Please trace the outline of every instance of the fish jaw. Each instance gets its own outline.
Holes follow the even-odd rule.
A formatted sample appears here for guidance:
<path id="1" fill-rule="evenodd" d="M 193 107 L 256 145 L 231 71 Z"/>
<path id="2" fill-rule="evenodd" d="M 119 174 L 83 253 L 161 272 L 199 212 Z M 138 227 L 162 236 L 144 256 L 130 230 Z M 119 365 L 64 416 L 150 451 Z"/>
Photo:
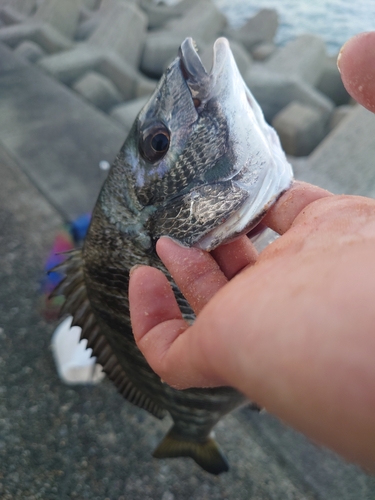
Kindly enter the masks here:
<path id="1" fill-rule="evenodd" d="M 230 180 L 233 186 L 246 191 L 248 195 L 242 205 L 222 223 L 202 236 L 193 246 L 209 251 L 222 243 L 231 240 L 255 227 L 270 207 L 284 191 L 289 188 L 293 180 L 293 171 L 281 147 L 279 139 L 274 129 L 266 123 L 261 109 L 245 83 L 237 67 L 228 42 L 225 38 L 220 38 L 215 42 L 213 67 L 209 76 L 210 80 L 210 94 L 209 99 L 215 99 L 226 118 L 232 153 L 233 163 L 230 174 L 225 180 Z M 226 195 L 231 196 L 230 189 Z"/>

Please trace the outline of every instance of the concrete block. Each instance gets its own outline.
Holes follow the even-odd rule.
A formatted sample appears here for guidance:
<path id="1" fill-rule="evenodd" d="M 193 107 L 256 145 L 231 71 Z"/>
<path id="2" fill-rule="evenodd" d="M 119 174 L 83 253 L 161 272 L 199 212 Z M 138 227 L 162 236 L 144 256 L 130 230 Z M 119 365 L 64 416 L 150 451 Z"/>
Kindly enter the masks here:
<path id="1" fill-rule="evenodd" d="M 42 58 L 38 63 L 43 69 L 62 82 L 68 85 L 85 74 L 86 72 L 96 68 L 102 60 L 104 56 L 102 52 L 93 50 L 85 44 L 82 45 L 73 50 L 67 51 Z"/>
<path id="2" fill-rule="evenodd" d="M 252 64 L 252 58 L 250 54 L 249 54 L 241 43 L 234 40 L 232 40 L 229 42 L 235 60 L 241 74 L 243 75 L 247 73 L 250 69 Z"/>
<path id="3" fill-rule="evenodd" d="M 87 72 L 92 70 L 100 73 L 109 78 L 122 94 L 125 100 L 134 98 L 152 92 L 156 85 L 156 82 L 149 79 L 144 76 L 136 69 L 114 52 L 102 50 L 87 43 L 81 43 L 76 49 L 51 56 L 42 58 L 39 63 L 42 68 L 64 83 L 71 84 Z"/>
<path id="4" fill-rule="evenodd" d="M 230 38 L 234 38 L 242 43 L 249 52 L 255 46 L 261 43 L 267 42 L 272 42 L 275 36 L 278 26 L 278 15 L 276 9 L 262 9 L 254 16 L 247 21 L 245 25 L 238 30 L 230 29 L 230 28 L 225 31 L 225 35 Z"/>
<path id="5" fill-rule="evenodd" d="M 41 47 L 48 53 L 52 53 L 71 48 L 72 44 L 70 40 L 77 26 L 79 14 L 79 2 L 76 0 L 65 0 L 62 2 L 59 0 L 44 0 L 38 7 L 34 15 L 27 19 L 24 23 L 10 26 L 0 29 L 0 41 L 5 43 L 12 47 L 18 46 L 23 41 L 28 40 L 37 44 Z M 12 9 L 17 4 L 12 5 Z M 27 6 L 32 5 L 28 2 Z M 22 5 L 26 6 L 26 3 Z"/>
<path id="6" fill-rule="evenodd" d="M 94 13 L 93 11 L 83 5 L 82 4 L 80 10 L 79 23 L 81 23 L 93 17 Z"/>
<path id="7" fill-rule="evenodd" d="M 27 41 L 22 42 L 15 48 L 14 52 L 19 56 L 32 63 L 36 62 L 41 58 L 46 55 L 44 50 L 40 46 L 34 42 L 26 40 Z"/>
<path id="8" fill-rule="evenodd" d="M 374 167 L 375 149 L 375 115 L 357 104 L 349 114 L 320 144 L 309 157 L 306 163 L 302 164 L 296 172 L 296 177 L 321 186 L 337 194 L 343 193 L 367 196 L 375 198 L 375 171 Z"/>
<path id="9" fill-rule="evenodd" d="M 199 0 L 192 3 L 193 7 L 188 10 L 179 18 L 168 22 L 165 27 L 167 31 L 169 31 L 179 35 L 182 40 L 189 36 L 190 36 L 198 42 L 209 43 L 213 43 L 222 32 L 227 23 L 227 20 L 223 13 L 219 10 L 211 0 Z"/>
<path id="10" fill-rule="evenodd" d="M 82 2 L 82 6 L 88 9 L 93 10 L 94 10 L 98 8 L 100 4 L 100 0 L 81 0 Z"/>
<path id="11" fill-rule="evenodd" d="M 156 4 L 153 0 L 141 0 L 139 4 L 142 10 L 146 13 L 148 20 L 148 29 L 159 29 L 165 25 L 169 20 L 179 17 L 188 9 L 195 3 L 194 0 L 182 0 L 176 4 L 172 5 L 168 5 L 163 3 Z"/>
<path id="12" fill-rule="evenodd" d="M 2 42 L 13 48 L 26 39 L 31 39 L 35 37 L 35 33 L 39 30 L 40 27 L 35 25 L 31 25 L 28 23 L 23 23 L 25 24 L 7 26 L 0 29 L 0 42 Z"/>
<path id="13" fill-rule="evenodd" d="M 283 47 L 277 50 L 265 64 L 267 69 L 284 75 L 293 76 L 300 78 L 313 86 L 318 82 L 322 75 L 327 56 L 325 44 L 322 38 L 314 35 L 301 35 Z"/>
<path id="14" fill-rule="evenodd" d="M 2 21 L 3 25 L 10 25 L 19 24 L 23 22 L 27 19 L 27 16 L 24 14 L 15 9 L 11 6 L 7 5 L 0 9 L 0 20 Z"/>
<path id="15" fill-rule="evenodd" d="M 98 66 L 98 70 L 112 81 L 120 91 L 124 97 L 125 100 L 131 99 L 152 93 L 156 87 L 157 81 L 145 77 L 137 70 L 128 64 L 115 54 L 108 55 L 101 60 Z"/>
<path id="16" fill-rule="evenodd" d="M 272 42 L 265 42 L 258 44 L 251 49 L 251 54 L 254 60 L 260 61 L 264 61 L 268 59 L 275 51 L 276 49 L 276 45 Z"/>
<path id="17" fill-rule="evenodd" d="M 155 89 L 157 85 L 158 81 L 144 77 L 140 72 L 137 79 L 136 78 L 136 83 L 134 91 L 134 97 L 138 98 L 139 97 L 146 96 L 152 93 Z"/>
<path id="18" fill-rule="evenodd" d="M 76 81 L 72 87 L 73 89 L 87 100 L 97 107 L 105 111 L 109 110 L 112 107 L 120 103 L 123 99 L 122 95 L 112 82 L 108 78 L 101 74 L 93 71 L 92 70 Z"/>
<path id="19" fill-rule="evenodd" d="M 111 17 L 113 16 L 113 12 L 122 0 L 103 0 L 101 3 L 100 8 L 94 12 L 92 10 L 82 7 L 80 13 L 80 24 L 76 32 L 75 36 L 75 40 L 79 41 L 83 41 L 88 39 L 94 32 L 94 31 L 100 27 L 102 23 L 106 25 L 111 22 Z M 128 0 L 129 2 L 132 0 Z"/>
<path id="20" fill-rule="evenodd" d="M 34 42 L 41 46 L 47 53 L 53 53 L 70 49 L 73 45 L 71 41 L 51 26 L 46 23 L 42 24 L 38 24 L 34 22 L 26 22 L 19 25 L 7 26 L 0 29 L 0 42 L 2 42 L 13 48 L 20 44 L 23 40 L 29 40 Z"/>
<path id="21" fill-rule="evenodd" d="M 87 19 L 80 23 L 75 34 L 75 40 L 78 41 L 84 41 L 88 39 L 98 27 L 99 23 L 99 18 L 95 15 L 91 15 L 91 16 L 87 18 Z"/>
<path id="22" fill-rule="evenodd" d="M 122 125 L 126 133 L 129 132 L 138 114 L 150 98 L 150 94 L 127 102 L 114 107 L 110 112 L 110 116 L 115 119 L 118 123 Z"/>
<path id="23" fill-rule="evenodd" d="M 161 32 L 151 32 L 147 35 L 143 53 L 141 59 L 140 67 L 141 71 L 153 78 L 159 78 L 162 74 L 167 66 L 177 55 L 179 47 L 184 38 L 175 33 L 164 31 Z"/>
<path id="24" fill-rule="evenodd" d="M 159 78 L 162 74 L 167 66 L 177 55 L 178 49 L 181 43 L 186 37 L 190 36 L 196 41 L 198 48 L 203 50 L 206 45 L 211 45 L 221 33 L 227 21 L 225 17 L 216 7 L 211 0 L 198 0 L 193 2 L 193 6 L 180 17 L 167 23 L 163 31 L 159 31 L 151 32 L 147 35 L 141 61 L 141 70 L 146 74 L 155 78 Z"/>
<path id="25" fill-rule="evenodd" d="M 23 15 L 28 16 L 34 11 L 37 4 L 37 0 L 0 0 L 0 9 L 6 7 L 11 7 L 13 10 L 18 12 Z"/>
<path id="26" fill-rule="evenodd" d="M 0 44 L 0 78 L 1 75 L 12 71 L 16 71 L 21 68 L 29 65 L 29 63 L 22 58 L 18 56 L 4 44 Z"/>
<path id="27" fill-rule="evenodd" d="M 99 161 L 104 160 L 112 162 L 124 139 L 124 134 L 120 127 L 106 115 L 87 103 L 73 92 L 43 73 L 34 66 L 26 64 L 17 69 L 0 74 L 0 141 L 15 159 L 25 166 L 28 176 L 65 216 L 68 220 L 91 210 L 103 181 L 103 173 L 99 168 Z M 0 60 L 4 59 L 0 51 Z"/>
<path id="28" fill-rule="evenodd" d="M 46 23 L 52 26 L 62 34 L 68 38 L 72 38 L 77 28 L 79 19 L 80 3 L 76 0 L 64 0 L 63 2 L 60 0 L 44 0 L 38 7 L 36 12 L 30 20 L 37 23 Z"/>
<path id="29" fill-rule="evenodd" d="M 350 114 L 354 106 L 346 104 L 348 105 L 342 105 L 335 108 L 332 114 L 330 119 L 329 126 L 330 130 L 332 130 L 344 119 Z"/>
<path id="30" fill-rule="evenodd" d="M 331 100 L 300 79 L 267 70 L 262 63 L 254 63 L 251 69 L 244 78 L 247 84 L 262 108 L 266 120 L 270 123 L 276 114 L 293 101 L 297 101 L 301 103 L 317 109 L 323 112 L 327 119 L 333 110 L 333 104 Z"/>
<path id="31" fill-rule="evenodd" d="M 111 8 L 105 8 L 97 27 L 87 41 L 88 43 L 101 49 L 108 50 L 115 52 L 134 67 L 138 67 L 146 35 L 147 20 L 145 15 L 137 6 L 130 3 L 122 2 L 114 2 Z"/>
<path id="32" fill-rule="evenodd" d="M 348 103 L 350 99 L 350 96 L 346 90 L 342 82 L 340 74 L 337 67 L 337 56 L 333 57 L 330 57 L 326 59 L 324 64 L 323 71 L 319 80 L 317 83 L 316 88 L 321 92 L 327 96 L 338 106 L 340 106 Z"/>
<path id="33" fill-rule="evenodd" d="M 292 102 L 276 115 L 272 121 L 272 125 L 278 133 L 283 149 L 287 154 L 295 156 L 306 156 L 310 154 L 321 141 L 324 137 L 327 131 L 327 118 L 322 112 L 315 108 L 296 102 Z"/>

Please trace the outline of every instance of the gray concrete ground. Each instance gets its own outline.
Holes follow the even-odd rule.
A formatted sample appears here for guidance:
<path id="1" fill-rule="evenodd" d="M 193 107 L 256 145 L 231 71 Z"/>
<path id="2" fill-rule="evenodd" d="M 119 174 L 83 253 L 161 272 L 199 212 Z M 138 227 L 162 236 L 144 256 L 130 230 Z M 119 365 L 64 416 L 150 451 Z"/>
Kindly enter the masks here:
<path id="1" fill-rule="evenodd" d="M 87 104 L 67 87 L 56 82 L 35 67 L 18 58 L 4 45 L 0 45 L 0 126 L 1 142 L 14 156 L 34 183 L 58 210 L 69 218 L 73 218 L 91 209 L 104 178 L 98 166 L 101 160 L 112 162 L 124 139 L 122 130 L 104 114 Z"/>
<path id="2" fill-rule="evenodd" d="M 97 165 L 101 159 L 113 159 L 123 139 L 121 130 L 106 116 L 36 69 L 18 61 L 10 51 L 0 47 L 0 404 L 0 495 L 3 500 L 51 499 L 202 500 L 286 500 L 370 500 L 375 498 L 375 480 L 354 466 L 346 464 L 332 453 L 317 447 L 267 414 L 256 414 L 245 408 L 227 417 L 217 427 L 217 437 L 230 460 L 231 472 L 215 478 L 202 471 L 189 459 L 152 460 L 151 453 L 171 423 L 157 420 L 123 400 L 107 380 L 95 387 L 70 387 L 62 384 L 56 373 L 49 345 L 54 325 L 46 323 L 40 314 L 39 284 L 43 273 L 43 265 L 55 235 L 64 220 L 91 208 L 104 177 Z"/>

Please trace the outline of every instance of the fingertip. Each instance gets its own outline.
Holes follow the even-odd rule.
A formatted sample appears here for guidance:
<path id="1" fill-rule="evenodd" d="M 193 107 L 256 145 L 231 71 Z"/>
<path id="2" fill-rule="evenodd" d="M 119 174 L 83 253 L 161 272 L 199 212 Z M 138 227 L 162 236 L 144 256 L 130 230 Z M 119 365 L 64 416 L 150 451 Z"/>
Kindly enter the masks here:
<path id="1" fill-rule="evenodd" d="M 179 263 L 180 266 L 185 264 L 189 256 L 193 257 L 207 255 L 207 252 L 200 249 L 194 247 L 190 247 L 186 246 L 175 240 L 171 238 L 166 236 L 162 236 L 157 242 L 156 247 L 156 251 L 159 257 L 167 266 L 171 263 Z"/>
<path id="2" fill-rule="evenodd" d="M 178 356 L 173 356 L 173 347 L 177 339 L 185 332 L 189 325 L 182 319 L 172 319 L 156 325 L 148 331 L 141 337 L 136 339 L 137 345 L 151 367 L 164 381 L 175 388 L 182 389 L 187 387 L 188 383 L 181 381 L 181 361 Z"/>
<path id="3" fill-rule="evenodd" d="M 246 267 L 255 263 L 258 257 L 258 253 L 250 240 L 247 236 L 244 235 L 239 238 L 229 243 L 222 245 L 211 251 L 211 254 L 215 259 L 227 279 L 230 280 L 237 274 Z"/>
<path id="4" fill-rule="evenodd" d="M 343 83 L 346 89 L 353 98 L 362 105 L 371 111 L 375 113 L 375 67 L 374 63 L 375 57 L 375 32 L 365 32 L 354 36 L 345 43 L 341 49 L 337 61 L 337 65 L 340 72 Z"/>
<path id="5" fill-rule="evenodd" d="M 317 186 L 301 181 L 295 181 L 292 185 L 277 201 L 270 209 L 262 221 L 265 225 L 279 234 L 284 234 L 292 225 L 296 218 L 307 205 L 324 197 L 333 196 L 333 194 L 326 190 Z"/>
<path id="6" fill-rule="evenodd" d="M 159 324 L 172 319 L 182 319 L 181 313 L 170 285 L 167 279 L 162 272 L 157 269 L 146 266 L 137 266 L 131 271 L 129 286 L 129 302 L 130 314 L 133 332 L 136 342 L 137 342 L 150 330 Z"/>

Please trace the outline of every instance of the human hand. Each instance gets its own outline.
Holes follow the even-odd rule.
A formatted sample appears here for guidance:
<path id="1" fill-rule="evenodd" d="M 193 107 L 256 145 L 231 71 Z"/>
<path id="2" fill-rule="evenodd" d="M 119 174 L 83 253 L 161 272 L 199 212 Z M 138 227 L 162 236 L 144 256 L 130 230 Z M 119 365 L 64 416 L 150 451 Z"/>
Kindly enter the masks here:
<path id="1" fill-rule="evenodd" d="M 283 235 L 257 257 L 250 242 L 245 237 L 215 250 L 211 255 L 196 249 L 185 249 L 164 238 L 158 242 L 157 251 L 198 316 L 191 328 L 183 320 L 167 281 L 159 271 L 144 267 L 138 268 L 132 273 L 129 292 L 134 335 L 139 347 L 154 370 L 168 383 L 177 387 L 231 385 L 245 393 L 249 398 L 311 437 L 375 471 L 375 424 L 375 366 L 373 362 L 375 311 L 372 300 L 375 295 L 374 265 L 375 235 L 375 201 L 361 197 L 333 196 L 319 188 L 301 183 L 296 183 L 270 210 L 263 222 Z M 371 79 L 368 74 L 372 66 L 365 62 L 369 44 L 375 47 L 375 34 L 364 34 L 347 43 L 339 61 L 344 83 L 354 97 L 357 92 L 368 109 L 375 108 L 374 74 Z"/>
<path id="2" fill-rule="evenodd" d="M 366 32 L 355 36 L 348 41 L 342 48 L 338 60 L 338 65 L 344 85 L 347 90 L 356 101 L 371 111 L 375 113 L 375 69 L 374 65 L 375 57 L 375 32 Z"/>

